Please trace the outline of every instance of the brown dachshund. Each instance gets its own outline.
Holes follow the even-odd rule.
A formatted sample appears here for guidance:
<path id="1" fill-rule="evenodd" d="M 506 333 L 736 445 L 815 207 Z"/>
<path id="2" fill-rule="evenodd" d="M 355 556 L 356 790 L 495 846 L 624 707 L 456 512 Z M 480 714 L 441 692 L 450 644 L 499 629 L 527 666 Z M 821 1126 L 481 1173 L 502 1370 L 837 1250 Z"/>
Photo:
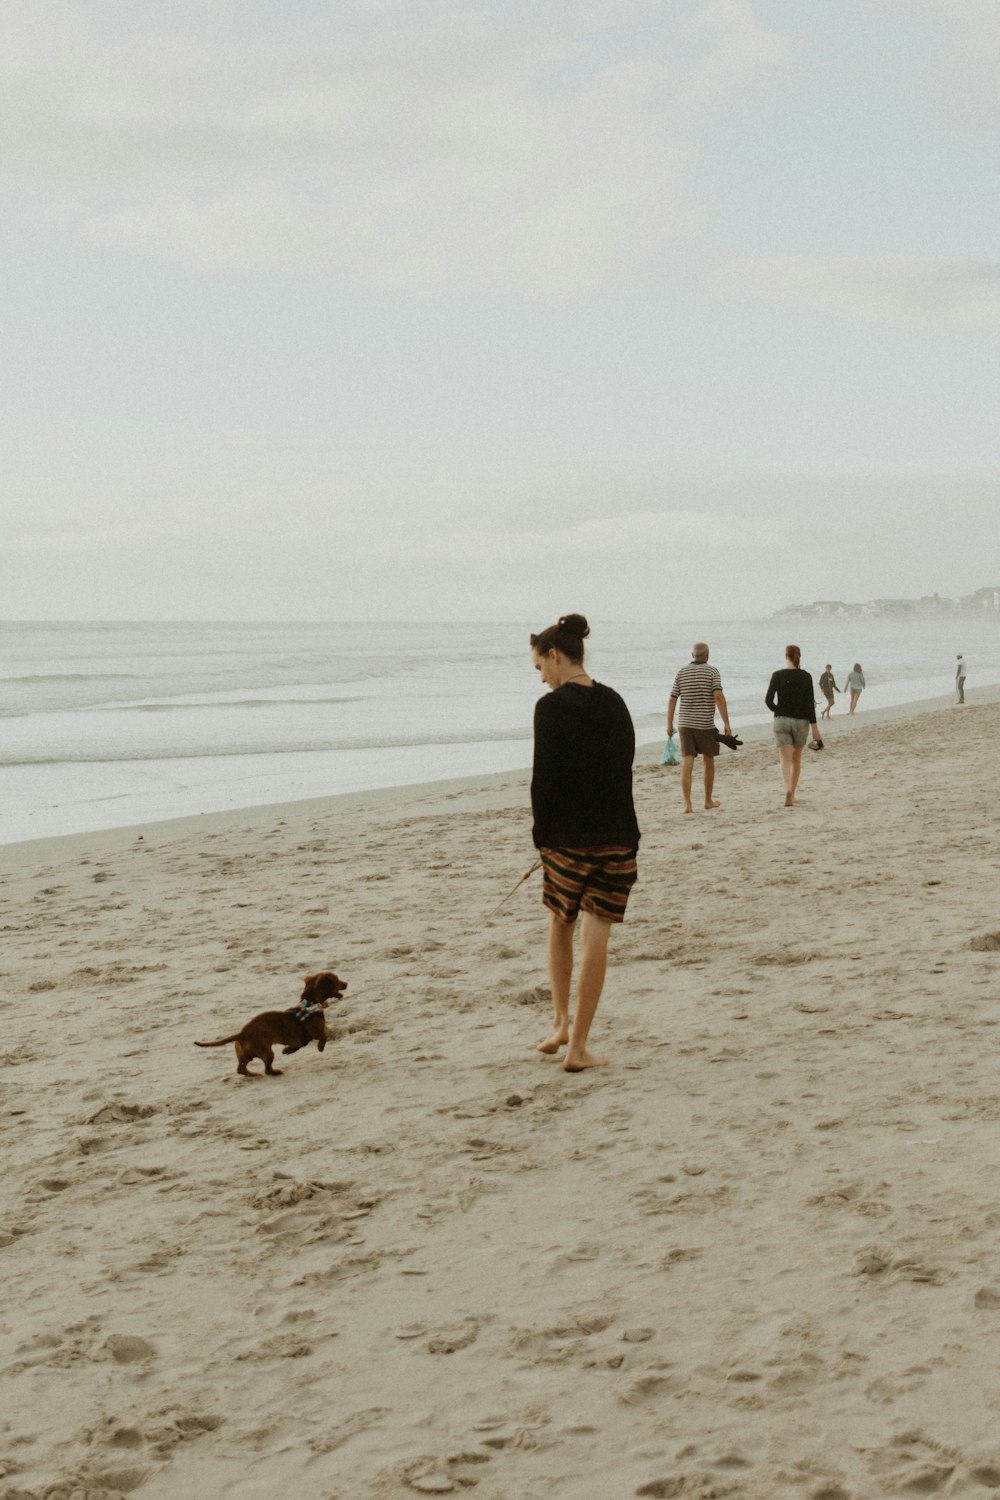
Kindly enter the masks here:
<path id="1" fill-rule="evenodd" d="M 300 1005 L 289 1010 L 264 1012 L 249 1020 L 238 1033 L 212 1041 L 194 1043 L 200 1047 L 214 1047 L 234 1043 L 238 1063 L 237 1072 L 247 1076 L 261 1076 L 249 1073 L 248 1062 L 255 1058 L 261 1058 L 267 1075 L 280 1076 L 281 1070 L 273 1068 L 273 1048 L 281 1043 L 284 1055 L 294 1053 L 315 1039 L 319 1051 L 323 1052 L 327 1039 L 325 1011 L 330 1000 L 339 1000 L 348 986 L 335 973 L 323 971 L 306 977 Z"/>

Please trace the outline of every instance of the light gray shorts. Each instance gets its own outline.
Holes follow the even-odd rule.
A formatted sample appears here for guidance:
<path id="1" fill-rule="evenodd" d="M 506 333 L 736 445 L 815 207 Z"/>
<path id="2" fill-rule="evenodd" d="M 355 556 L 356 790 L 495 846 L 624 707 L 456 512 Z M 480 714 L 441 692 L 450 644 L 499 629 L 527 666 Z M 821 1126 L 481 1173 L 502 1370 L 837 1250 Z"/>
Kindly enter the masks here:
<path id="1" fill-rule="evenodd" d="M 775 715 L 773 722 L 776 745 L 792 745 L 800 748 L 805 746 L 809 735 L 809 723 L 804 720 L 783 716 Z"/>

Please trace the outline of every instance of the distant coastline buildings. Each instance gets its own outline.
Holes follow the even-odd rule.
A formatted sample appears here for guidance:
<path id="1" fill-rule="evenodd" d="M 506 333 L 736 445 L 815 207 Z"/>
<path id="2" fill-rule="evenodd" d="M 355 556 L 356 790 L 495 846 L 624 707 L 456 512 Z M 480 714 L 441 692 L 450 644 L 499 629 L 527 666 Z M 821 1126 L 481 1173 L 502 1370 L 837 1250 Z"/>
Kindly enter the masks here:
<path id="1" fill-rule="evenodd" d="M 774 618 L 883 616 L 970 615 L 990 614 L 1000 618 L 1000 586 L 981 588 L 957 601 L 935 594 L 915 599 L 891 598 L 874 599 L 863 603 L 853 603 L 836 600 L 817 600 L 810 604 L 799 604 L 787 606 L 775 612 Z"/>

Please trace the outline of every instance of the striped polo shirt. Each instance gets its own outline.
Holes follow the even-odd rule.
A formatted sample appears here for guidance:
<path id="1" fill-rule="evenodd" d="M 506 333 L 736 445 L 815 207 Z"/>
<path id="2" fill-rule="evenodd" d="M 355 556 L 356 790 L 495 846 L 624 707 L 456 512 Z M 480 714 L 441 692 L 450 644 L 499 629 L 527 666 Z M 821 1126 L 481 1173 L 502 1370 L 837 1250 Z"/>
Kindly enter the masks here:
<path id="1" fill-rule="evenodd" d="M 721 690 L 722 686 L 719 670 L 710 664 L 692 661 L 677 673 L 670 696 L 680 700 L 678 727 L 696 729 L 701 728 L 710 729 L 714 726 L 715 714 L 714 692 Z"/>

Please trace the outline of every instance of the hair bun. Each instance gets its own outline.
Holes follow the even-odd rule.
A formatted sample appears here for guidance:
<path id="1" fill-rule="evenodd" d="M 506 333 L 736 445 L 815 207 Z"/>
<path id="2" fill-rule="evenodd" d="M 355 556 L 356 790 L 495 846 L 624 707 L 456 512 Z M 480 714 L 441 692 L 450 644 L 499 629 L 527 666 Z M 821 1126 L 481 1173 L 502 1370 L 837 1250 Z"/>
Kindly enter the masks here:
<path id="1" fill-rule="evenodd" d="M 577 636 L 582 640 L 589 636 L 590 630 L 586 618 L 578 614 L 571 614 L 559 618 L 559 627 Z"/>

